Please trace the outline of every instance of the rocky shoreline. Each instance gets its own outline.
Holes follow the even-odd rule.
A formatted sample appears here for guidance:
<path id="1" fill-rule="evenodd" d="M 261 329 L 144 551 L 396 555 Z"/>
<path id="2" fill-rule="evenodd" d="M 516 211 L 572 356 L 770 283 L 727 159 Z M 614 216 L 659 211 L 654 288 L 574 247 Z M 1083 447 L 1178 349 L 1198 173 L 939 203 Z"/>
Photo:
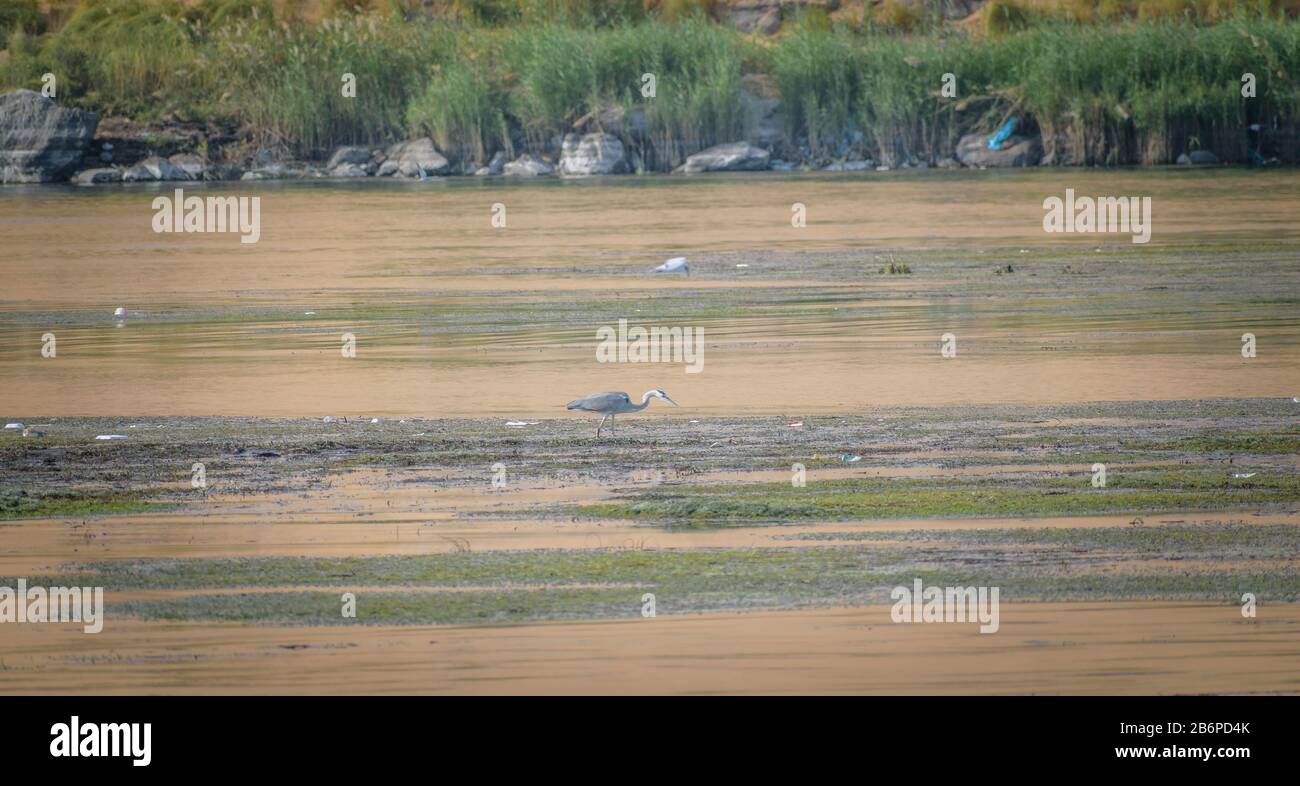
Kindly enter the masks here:
<path id="1" fill-rule="evenodd" d="M 158 129 L 142 129 L 117 120 L 102 125 L 96 113 L 62 107 L 39 93 L 20 89 L 0 96 L 0 183 L 70 182 L 79 185 L 144 182 L 245 181 L 386 177 L 418 179 L 437 177 L 520 177 L 640 174 L 647 171 L 637 150 L 634 118 L 602 118 L 596 125 L 618 129 L 575 132 L 556 139 L 547 152 L 523 152 L 512 159 L 499 150 L 488 160 L 454 159 L 429 137 L 418 137 L 386 145 L 349 145 L 337 147 L 324 161 L 299 160 L 272 149 L 251 147 L 252 132 L 209 128 L 195 129 L 179 124 Z M 779 105 L 762 105 L 749 138 L 715 145 L 687 156 L 673 174 L 750 171 L 805 171 L 854 172 L 903 168 L 951 168 L 1028 167 L 1054 164 L 1037 135 L 1010 135 L 993 148 L 988 145 L 992 134 L 967 133 L 958 140 L 953 157 L 931 161 L 906 159 L 891 166 L 854 153 L 850 144 L 841 157 L 817 159 L 783 137 L 775 118 Z M 1179 158 L 1178 164 L 1212 165 L 1220 162 L 1210 151 L 1190 151 Z M 796 157 L 779 158 L 775 151 L 796 151 Z"/>

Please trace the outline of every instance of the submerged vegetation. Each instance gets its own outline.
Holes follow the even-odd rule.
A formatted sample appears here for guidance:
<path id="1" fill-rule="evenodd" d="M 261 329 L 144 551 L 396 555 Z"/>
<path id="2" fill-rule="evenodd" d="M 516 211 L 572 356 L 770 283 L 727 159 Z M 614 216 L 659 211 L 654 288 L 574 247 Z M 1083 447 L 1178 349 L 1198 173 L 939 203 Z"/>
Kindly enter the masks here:
<path id="1" fill-rule="evenodd" d="M 1238 478 L 1219 470 L 1177 472 L 1137 470 L 1111 474 L 1105 488 L 1094 488 L 1085 473 L 1072 477 L 1054 477 L 1031 473 L 1004 478 L 925 480 L 867 478 L 811 482 L 799 487 L 787 482 L 732 485 L 682 486 L 642 491 L 611 501 L 581 506 L 574 512 L 588 516 L 629 518 L 688 523 L 781 522 L 795 520 L 823 520 L 952 517 L 978 517 L 1160 512 L 1215 509 L 1253 509 L 1286 506 L 1300 499 L 1300 479 L 1294 475 L 1266 478 Z"/>
<path id="2" fill-rule="evenodd" d="M 1005 601 L 1129 599 L 1170 599 L 1235 603 L 1246 586 L 1262 600 L 1294 601 L 1300 589 L 1294 566 L 1261 565 L 1260 560 L 1294 561 L 1298 541 L 1294 526 L 1255 526 L 1227 522 L 1220 525 L 1081 529 L 926 529 L 899 533 L 825 532 L 826 539 L 849 542 L 843 545 L 797 545 L 798 539 L 819 540 L 822 533 L 791 536 L 789 546 L 781 548 L 537 550 L 331 558 L 280 557 L 112 560 L 67 566 L 60 574 L 32 580 L 52 584 L 105 586 L 114 611 L 149 619 L 178 620 L 213 619 L 255 623 L 353 625 L 500 623 L 573 618 L 640 617 L 644 592 L 656 593 L 659 613 L 886 604 L 892 586 L 910 586 L 915 579 L 938 586 L 998 586 Z M 340 590 L 358 587 L 356 617 L 339 615 Z M 172 590 L 164 597 L 141 597 L 136 592 Z M 1160 567 L 1168 561 L 1182 566 L 1176 571 Z"/>
<path id="3" fill-rule="evenodd" d="M 811 12 L 789 20 L 774 39 L 745 35 L 707 16 L 705 3 L 551 0 L 441 3 L 432 15 L 402 0 L 326 2 L 312 15 L 299 3 L 264 0 L 82 0 L 63 22 L 37 13 L 31 0 L 0 0 L 0 32 L 7 36 L 7 57 L 0 59 L 0 88 L 39 88 L 44 73 L 57 75 L 60 101 L 138 120 L 213 123 L 246 130 L 249 142 L 317 156 L 342 143 L 378 143 L 424 132 L 455 158 L 480 162 L 497 151 L 554 153 L 562 133 L 603 128 L 624 138 L 648 169 L 667 169 L 702 147 L 754 134 L 746 81 L 752 78 L 780 97 L 784 136 L 773 155 L 823 160 L 863 154 L 888 164 L 934 161 L 951 156 L 961 133 L 988 130 L 1014 112 L 1024 117 L 1023 131 L 1040 131 L 1050 161 L 1065 164 L 1167 163 L 1186 149 L 1207 149 L 1228 161 L 1246 161 L 1249 125 L 1260 124 L 1264 151 L 1291 160 L 1300 108 L 1300 28 L 1288 3 L 1062 3 L 1052 13 L 999 0 L 982 9 L 982 25 L 944 25 L 916 10 L 921 4 L 880 3 L 873 12 L 850 2 L 834 17 Z M 1256 96 L 1242 97 L 1242 74 L 1256 78 Z M 344 74 L 355 76 L 356 97 L 342 95 Z M 942 95 L 944 74 L 955 76 L 955 96 Z M 642 78 L 654 74 L 653 97 Z"/>

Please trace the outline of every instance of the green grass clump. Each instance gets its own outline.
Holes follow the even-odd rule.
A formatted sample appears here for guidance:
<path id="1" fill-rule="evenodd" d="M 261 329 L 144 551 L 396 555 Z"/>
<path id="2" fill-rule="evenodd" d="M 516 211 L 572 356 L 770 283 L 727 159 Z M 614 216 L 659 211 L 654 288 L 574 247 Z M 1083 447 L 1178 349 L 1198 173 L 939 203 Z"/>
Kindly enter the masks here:
<path id="1" fill-rule="evenodd" d="M 216 31 L 211 40 L 212 49 L 203 60 L 230 85 L 220 98 L 220 111 L 258 128 L 264 142 L 283 145 L 302 153 L 323 153 L 337 144 L 362 143 L 399 137 L 407 126 L 407 105 L 423 89 L 427 72 L 451 60 L 453 36 L 448 30 L 409 25 L 392 18 L 369 16 L 344 16 L 313 26 L 264 26 L 242 22 Z M 343 95 L 344 74 L 355 77 L 355 98 Z"/>
<path id="2" fill-rule="evenodd" d="M 44 493 L 28 493 L 24 491 L 0 491 L 0 519 L 24 519 L 72 516 L 138 513 L 150 509 L 152 505 L 143 492 L 85 492 L 63 491 Z"/>
<path id="3" fill-rule="evenodd" d="M 40 12 L 36 0 L 0 0 L 0 45 L 4 45 L 15 31 L 20 30 L 28 34 L 39 34 L 45 31 L 45 18 Z"/>

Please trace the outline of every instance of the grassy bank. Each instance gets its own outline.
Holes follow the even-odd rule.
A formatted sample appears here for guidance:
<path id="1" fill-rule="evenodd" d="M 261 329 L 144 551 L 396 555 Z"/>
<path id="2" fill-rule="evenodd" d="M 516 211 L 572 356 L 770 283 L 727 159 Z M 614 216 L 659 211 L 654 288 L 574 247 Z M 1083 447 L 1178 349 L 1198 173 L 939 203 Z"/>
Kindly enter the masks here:
<path id="1" fill-rule="evenodd" d="M 197 121 L 244 129 L 246 142 L 308 156 L 321 156 L 340 143 L 387 141 L 425 132 L 455 158 L 482 161 L 498 150 L 554 153 L 561 133 L 607 126 L 624 137 L 649 169 L 668 169 L 698 149 L 755 131 L 741 87 L 743 76 L 782 96 L 785 139 L 776 155 L 818 161 L 860 154 L 893 164 L 949 157 L 962 132 L 990 130 L 1012 111 L 1022 115 L 1025 130 L 1041 130 L 1047 152 L 1059 164 L 1165 164 L 1187 149 L 1208 148 L 1227 161 L 1245 161 L 1249 124 L 1264 127 L 1264 153 L 1295 158 L 1293 140 L 1300 113 L 1300 26 L 1277 4 L 1219 3 L 1216 12 L 1176 13 L 1178 4 L 1114 4 L 1118 18 L 1064 8 L 1051 14 L 1002 2 L 985 8 L 981 27 L 948 26 L 891 16 L 810 14 L 788 21 L 775 39 L 745 35 L 679 3 L 646 12 L 639 3 L 453 3 L 436 16 L 417 15 L 402 3 L 364 3 L 361 14 L 327 2 L 318 18 L 305 18 L 297 4 L 250 0 L 182 4 L 173 0 L 84 0 L 61 26 L 31 11 L 29 1 L 0 0 L 0 20 L 8 34 L 8 56 L 0 62 L 0 88 L 40 88 L 42 74 L 56 74 L 60 102 L 141 120 Z M 1241 96 L 1243 73 L 1256 75 L 1256 97 Z M 956 97 L 940 95 L 944 73 L 956 76 Z M 643 96 L 642 74 L 655 74 L 655 96 Z M 344 74 L 356 77 L 356 97 L 343 96 Z M 609 109 L 639 120 L 614 124 Z"/>

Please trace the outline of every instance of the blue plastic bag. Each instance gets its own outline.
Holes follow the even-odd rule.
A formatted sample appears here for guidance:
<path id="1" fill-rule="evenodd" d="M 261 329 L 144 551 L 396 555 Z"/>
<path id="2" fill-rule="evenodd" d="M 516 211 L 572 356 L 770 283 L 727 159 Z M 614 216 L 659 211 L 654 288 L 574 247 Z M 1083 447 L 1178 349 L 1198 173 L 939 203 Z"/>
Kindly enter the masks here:
<path id="1" fill-rule="evenodd" d="M 1013 116 L 1005 122 L 993 136 L 988 140 L 988 149 L 997 151 L 1002 145 L 1012 134 L 1017 124 L 1017 119 Z"/>

